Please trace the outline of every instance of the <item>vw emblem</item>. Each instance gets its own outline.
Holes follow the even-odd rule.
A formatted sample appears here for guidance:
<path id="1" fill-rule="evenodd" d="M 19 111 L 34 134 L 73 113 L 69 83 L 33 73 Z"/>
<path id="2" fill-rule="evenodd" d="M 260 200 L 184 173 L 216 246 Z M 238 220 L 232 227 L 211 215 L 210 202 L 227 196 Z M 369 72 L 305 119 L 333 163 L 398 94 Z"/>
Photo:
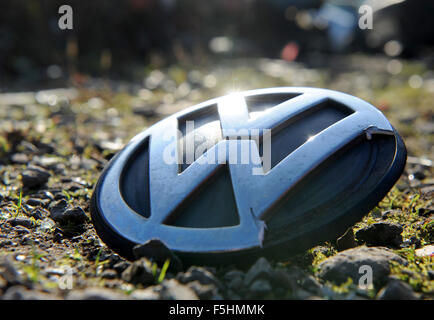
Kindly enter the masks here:
<path id="1" fill-rule="evenodd" d="M 260 256 L 281 260 L 324 241 L 335 239 L 372 209 L 387 193 L 402 173 L 407 158 L 403 141 L 382 113 L 370 104 L 358 98 L 331 90 L 308 88 L 272 88 L 237 93 L 210 100 L 177 113 L 155 124 L 135 137 L 112 159 L 103 172 L 94 190 L 91 207 L 92 218 L 96 229 L 102 240 L 122 255 L 132 258 L 132 247 L 154 238 L 160 239 L 186 263 L 208 264 L 237 263 L 252 261 Z"/>

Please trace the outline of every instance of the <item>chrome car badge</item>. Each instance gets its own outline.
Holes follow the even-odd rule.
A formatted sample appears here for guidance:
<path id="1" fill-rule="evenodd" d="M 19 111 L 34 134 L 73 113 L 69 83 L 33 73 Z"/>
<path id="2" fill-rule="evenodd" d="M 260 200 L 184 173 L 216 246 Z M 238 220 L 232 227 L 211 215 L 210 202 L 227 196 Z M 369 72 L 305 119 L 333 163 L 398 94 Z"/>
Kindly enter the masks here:
<path id="1" fill-rule="evenodd" d="M 177 113 L 155 124 L 135 137 L 112 159 L 103 172 L 94 190 L 91 207 L 92 218 L 97 232 L 104 242 L 126 257 L 132 257 L 132 246 L 156 238 L 160 239 L 186 263 L 208 264 L 239 263 L 251 261 L 261 256 L 280 260 L 324 241 L 335 239 L 372 209 L 387 193 L 402 173 L 406 159 L 406 151 L 403 141 L 382 113 L 367 102 L 347 94 L 329 90 L 310 88 L 270 88 L 236 93 L 210 100 Z"/>

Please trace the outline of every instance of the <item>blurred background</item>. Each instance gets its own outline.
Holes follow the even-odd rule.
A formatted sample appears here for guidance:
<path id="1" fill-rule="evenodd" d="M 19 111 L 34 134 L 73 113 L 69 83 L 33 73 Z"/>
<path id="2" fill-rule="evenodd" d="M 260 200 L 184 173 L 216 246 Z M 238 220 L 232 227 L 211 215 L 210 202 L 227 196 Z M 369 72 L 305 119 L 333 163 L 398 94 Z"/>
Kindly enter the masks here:
<path id="1" fill-rule="evenodd" d="M 113 1 L 102 0 L 86 1 L 46 0 L 5 0 L 0 2 L 0 62 L 1 90 L 18 89 L 27 84 L 46 86 L 59 84 L 66 80 L 85 81 L 84 76 L 136 80 L 146 75 L 149 70 L 175 64 L 180 64 L 187 67 L 209 63 L 219 64 L 220 59 L 263 57 L 303 62 L 314 67 L 330 65 L 329 54 L 339 55 L 358 52 L 424 60 L 431 65 L 433 61 L 434 33 L 434 1 L 373 0 L 212 0 L 204 1 L 184 0 L 135 0 Z M 73 9 L 73 30 L 61 30 L 58 25 L 60 5 L 69 4 Z M 357 26 L 360 18 L 359 6 L 370 5 L 373 11 L 373 30 L 362 30 Z"/>

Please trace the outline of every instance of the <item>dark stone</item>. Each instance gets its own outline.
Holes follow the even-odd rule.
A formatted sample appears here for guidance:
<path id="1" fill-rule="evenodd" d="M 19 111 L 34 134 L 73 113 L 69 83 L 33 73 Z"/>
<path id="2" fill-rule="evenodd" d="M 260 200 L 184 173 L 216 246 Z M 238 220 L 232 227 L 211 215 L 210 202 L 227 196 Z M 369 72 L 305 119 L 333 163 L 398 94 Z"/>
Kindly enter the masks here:
<path id="1" fill-rule="evenodd" d="M 126 269 L 122 273 L 121 277 L 124 281 L 135 284 L 141 284 L 145 286 L 152 285 L 155 280 L 152 270 L 152 264 L 149 260 L 145 258 L 141 258 L 141 259 L 134 262 Z"/>
<path id="2" fill-rule="evenodd" d="M 395 247 L 399 246 L 403 242 L 401 234 L 403 229 L 400 225 L 392 223 L 384 222 L 378 222 L 380 223 L 375 223 L 359 230 L 356 232 L 356 236 L 359 241 L 361 241 L 369 246 L 390 246 Z"/>
<path id="3" fill-rule="evenodd" d="M 292 292 L 296 291 L 298 288 L 298 277 L 293 274 L 288 273 L 286 270 L 279 269 L 274 272 L 274 280 L 277 286 L 284 288 L 289 291 Z"/>
<path id="4" fill-rule="evenodd" d="M 117 278 L 118 275 L 116 271 L 112 269 L 107 269 L 102 272 L 100 276 L 102 277 L 100 278 L 109 279 L 113 279 Z"/>
<path id="5" fill-rule="evenodd" d="M 158 239 L 152 239 L 142 244 L 136 245 L 133 249 L 133 253 L 136 259 L 145 258 L 155 262 L 160 266 L 162 266 L 168 258 L 170 261 L 169 270 L 176 272 L 182 270 L 182 262 L 163 242 Z"/>
<path id="6" fill-rule="evenodd" d="M 60 220 L 63 213 L 69 206 L 68 202 L 66 200 L 62 199 L 63 200 L 59 200 L 51 204 L 49 208 L 50 212 L 50 215 L 53 220 L 56 221 Z"/>
<path id="7" fill-rule="evenodd" d="M 108 262 L 108 266 L 111 268 L 119 262 L 123 261 L 122 260 L 122 259 L 119 255 L 115 254 L 111 254 L 108 259 L 109 260 Z"/>
<path id="8" fill-rule="evenodd" d="M 237 292 L 241 291 L 244 287 L 244 274 L 242 271 L 236 270 L 231 270 L 226 273 L 223 278 L 228 288 Z"/>
<path id="9" fill-rule="evenodd" d="M 54 200 L 66 200 L 67 198 L 67 197 L 64 193 L 58 192 L 60 193 L 55 193 L 54 196 Z"/>
<path id="10" fill-rule="evenodd" d="M 41 199 L 35 198 L 31 198 L 26 201 L 26 204 L 35 207 L 45 207 L 46 205 L 49 201 L 49 199 Z"/>
<path id="11" fill-rule="evenodd" d="M 130 263 L 126 261 L 122 261 L 113 265 L 113 268 L 119 275 L 123 273 L 130 265 Z"/>
<path id="12" fill-rule="evenodd" d="M 183 283 L 187 283 L 191 282 L 196 281 L 204 285 L 208 285 L 210 284 L 214 285 L 218 287 L 222 287 L 220 282 L 211 272 L 206 269 L 202 267 L 191 266 L 185 273 L 179 273 L 176 278 L 179 282 Z"/>
<path id="13" fill-rule="evenodd" d="M 361 276 L 358 269 L 363 265 L 367 265 L 371 267 L 373 272 L 373 283 L 378 287 L 380 287 L 387 282 L 387 278 L 390 272 L 389 261 L 395 261 L 406 266 L 406 261 L 402 258 L 386 248 L 376 247 L 369 247 L 363 247 L 365 246 L 343 251 L 327 259 L 320 264 L 318 276 L 323 279 L 331 281 L 340 284 L 344 283 L 350 278 L 357 284 Z"/>
<path id="14" fill-rule="evenodd" d="M 71 207 L 66 200 L 63 199 L 56 202 L 50 206 L 50 215 L 53 220 L 63 225 L 70 224 L 78 225 L 88 221 L 88 218 L 83 210 L 79 207 Z"/>
<path id="15" fill-rule="evenodd" d="M 260 278 L 272 280 L 273 278 L 273 270 L 269 262 L 263 257 L 261 257 L 252 265 L 246 274 L 244 281 L 245 285 L 248 286 L 255 280 Z"/>
<path id="16" fill-rule="evenodd" d="M 355 239 L 353 229 L 351 228 L 349 228 L 341 237 L 336 240 L 336 247 L 338 251 L 342 251 L 348 249 L 353 248 L 357 246 L 357 243 Z"/>
<path id="17" fill-rule="evenodd" d="M 429 216 L 434 214 L 434 210 L 426 208 L 419 208 L 418 213 L 419 216 L 425 217 L 429 217 Z"/>
<path id="18" fill-rule="evenodd" d="M 242 271 L 234 269 L 234 270 L 227 271 L 223 277 L 223 279 L 225 282 L 230 281 L 235 278 L 242 278 L 244 277 L 244 273 Z"/>
<path id="19" fill-rule="evenodd" d="M 217 288 L 213 285 L 212 284 L 206 285 L 202 284 L 198 281 L 192 281 L 187 284 L 187 286 L 193 290 L 199 298 L 200 299 L 208 300 L 215 299 L 218 297 Z"/>
<path id="20" fill-rule="evenodd" d="M 78 225 L 84 223 L 88 221 L 88 218 L 82 208 L 78 207 L 74 207 L 64 211 L 61 220 L 58 222 L 66 223 L 70 223 Z"/>
<path id="21" fill-rule="evenodd" d="M 271 294 L 271 289 L 272 289 L 271 285 L 269 281 L 265 279 L 257 279 L 253 281 L 249 287 L 248 294 L 249 298 L 261 298 L 267 295 L 267 294 Z"/>
<path id="22" fill-rule="evenodd" d="M 26 169 L 23 172 L 21 176 L 22 176 L 22 180 L 23 186 L 30 189 L 39 187 L 47 183 L 50 176 L 50 173 L 44 169 L 40 167 L 35 166 L 31 166 Z"/>
<path id="23" fill-rule="evenodd" d="M 398 280 L 392 280 L 378 293 L 377 298 L 381 300 L 416 300 L 420 298 L 413 292 L 412 287 L 406 283 Z"/>
<path id="24" fill-rule="evenodd" d="M 285 289 L 286 293 L 292 295 L 297 291 L 301 289 L 303 282 L 307 288 L 310 284 L 313 288 L 313 284 L 309 283 L 309 280 L 305 280 L 310 276 L 300 268 L 296 266 L 291 266 L 285 269 L 275 269 L 273 276 L 273 281 L 272 283 L 273 287 L 281 288 Z"/>
<path id="25" fill-rule="evenodd" d="M 34 228 L 37 225 L 32 220 L 24 218 L 16 218 L 12 219 L 8 219 L 7 222 L 12 226 L 22 226 L 28 229 Z"/>

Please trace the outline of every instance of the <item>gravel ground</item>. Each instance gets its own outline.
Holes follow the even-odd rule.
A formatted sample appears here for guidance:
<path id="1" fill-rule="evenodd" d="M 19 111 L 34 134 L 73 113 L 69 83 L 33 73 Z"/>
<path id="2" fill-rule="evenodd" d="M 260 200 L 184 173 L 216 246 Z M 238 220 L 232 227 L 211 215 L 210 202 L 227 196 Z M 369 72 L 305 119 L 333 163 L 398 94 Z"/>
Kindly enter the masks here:
<path id="1" fill-rule="evenodd" d="M 218 66 L 188 68 L 177 66 L 149 72 L 143 82 L 133 83 L 87 78 L 78 85 L 61 89 L 0 94 L 0 299 L 258 299 L 434 299 L 433 241 L 434 193 L 433 161 L 434 157 L 434 74 L 421 62 L 354 55 L 329 59 L 333 69 L 309 67 L 305 65 L 265 59 L 224 61 Z M 286 261 L 271 261 L 261 258 L 249 268 L 242 270 L 229 266 L 216 269 L 205 266 L 193 266 L 185 270 L 156 263 L 138 255 L 136 261 L 127 261 L 112 251 L 99 240 L 90 221 L 89 202 L 93 186 L 106 163 L 133 136 L 159 119 L 191 105 L 232 91 L 274 86 L 304 86 L 323 87 L 347 92 L 367 100 L 382 110 L 404 138 L 409 156 L 405 172 L 388 196 L 359 223 L 352 227 L 334 243 L 323 243 Z M 373 287 L 359 286 L 359 266 L 370 264 L 373 269 Z"/>

